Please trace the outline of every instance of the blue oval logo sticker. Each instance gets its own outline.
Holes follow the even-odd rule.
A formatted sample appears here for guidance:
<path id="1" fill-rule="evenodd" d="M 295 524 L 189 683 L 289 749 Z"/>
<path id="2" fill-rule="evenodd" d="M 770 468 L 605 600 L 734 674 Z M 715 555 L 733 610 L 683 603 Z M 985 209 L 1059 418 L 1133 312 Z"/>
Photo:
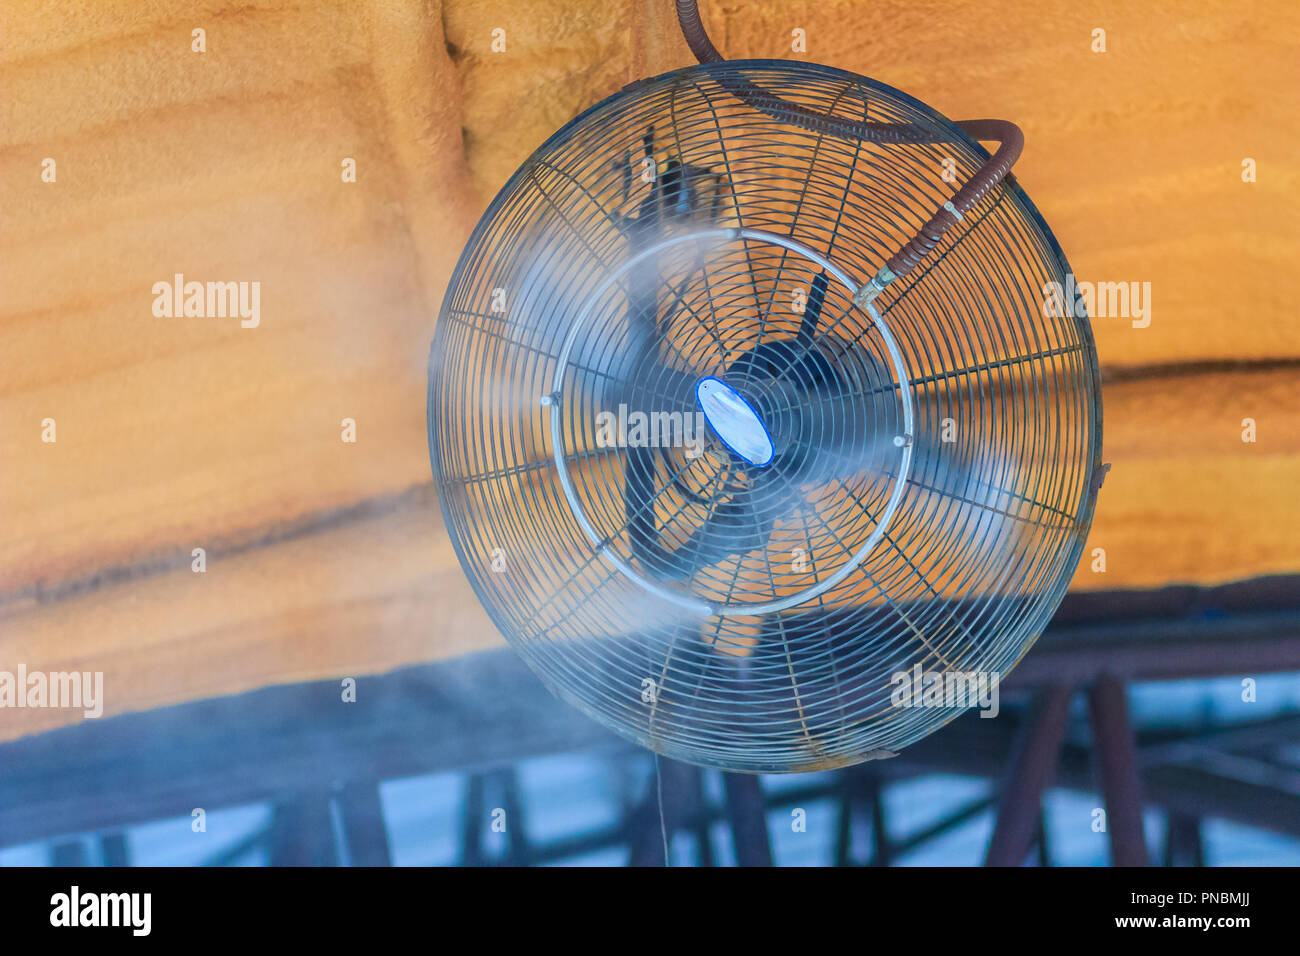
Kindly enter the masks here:
<path id="1" fill-rule="evenodd" d="M 697 382 L 696 391 L 697 401 L 709 425 L 721 441 L 734 453 L 755 466 L 764 466 L 771 462 L 774 455 L 774 447 L 769 433 L 755 410 L 737 391 L 717 378 L 707 377 Z"/>

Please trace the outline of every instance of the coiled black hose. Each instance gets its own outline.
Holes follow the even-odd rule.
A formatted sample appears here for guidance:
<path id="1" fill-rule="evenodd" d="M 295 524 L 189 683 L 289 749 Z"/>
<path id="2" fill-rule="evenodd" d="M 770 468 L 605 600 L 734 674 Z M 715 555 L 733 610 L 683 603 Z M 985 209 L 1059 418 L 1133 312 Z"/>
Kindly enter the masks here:
<path id="1" fill-rule="evenodd" d="M 909 274 L 938 244 L 948 229 L 961 220 L 968 211 L 1006 176 L 1023 150 L 1024 134 L 1015 124 L 1004 120 L 982 119 L 962 121 L 955 124 L 974 139 L 999 142 L 998 149 L 957 192 L 951 200 L 938 210 L 887 262 L 859 293 L 859 304 L 870 301 L 895 279 Z M 873 123 L 828 115 L 798 104 L 788 102 L 743 78 L 728 77 L 720 81 L 728 90 L 758 110 L 783 121 L 814 131 L 844 138 L 883 144 L 938 142 L 933 132 L 913 124 Z M 700 18 L 697 0 L 675 0 L 678 20 L 685 39 L 699 63 L 723 62 L 724 58 L 710 40 Z"/>

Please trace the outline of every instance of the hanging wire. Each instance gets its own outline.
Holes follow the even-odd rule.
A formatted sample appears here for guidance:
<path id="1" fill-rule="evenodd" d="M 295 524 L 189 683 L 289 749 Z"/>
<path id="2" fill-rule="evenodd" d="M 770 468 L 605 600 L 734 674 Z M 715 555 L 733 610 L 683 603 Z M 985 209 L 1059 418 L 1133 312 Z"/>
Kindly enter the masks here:
<path id="1" fill-rule="evenodd" d="M 660 764 L 660 755 L 655 751 L 654 756 L 654 764 L 656 780 L 657 802 L 663 849 L 664 866 L 670 868 L 671 864 L 664 803 L 662 775 Z"/>

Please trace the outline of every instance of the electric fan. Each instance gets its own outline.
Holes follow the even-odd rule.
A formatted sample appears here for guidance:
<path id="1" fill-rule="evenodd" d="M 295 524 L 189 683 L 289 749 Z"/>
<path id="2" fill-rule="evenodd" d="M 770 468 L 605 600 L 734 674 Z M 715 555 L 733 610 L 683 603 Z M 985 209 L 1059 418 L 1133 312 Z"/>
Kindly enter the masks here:
<path id="1" fill-rule="evenodd" d="M 707 41 L 693 1 L 678 0 L 679 21 L 701 64 L 638 82 L 578 116 L 543 144 L 509 180 L 476 227 L 450 282 L 432 344 L 429 389 L 429 449 L 445 522 L 462 565 L 495 624 L 551 691 L 633 741 L 674 758 L 736 771 L 807 771 L 891 755 L 936 730 L 975 701 L 897 693 L 903 680 L 941 687 L 954 675 L 996 681 L 1028 650 L 1059 604 L 1088 535 L 1100 477 L 1101 412 L 1096 352 L 1082 301 L 1049 309 L 1048 290 L 1065 288 L 1068 266 L 1046 223 L 1007 171 L 1021 148 L 1019 130 L 1003 121 L 951 122 L 901 91 L 836 68 L 790 61 L 724 61 Z M 1001 140 L 992 156 L 976 141 Z"/>

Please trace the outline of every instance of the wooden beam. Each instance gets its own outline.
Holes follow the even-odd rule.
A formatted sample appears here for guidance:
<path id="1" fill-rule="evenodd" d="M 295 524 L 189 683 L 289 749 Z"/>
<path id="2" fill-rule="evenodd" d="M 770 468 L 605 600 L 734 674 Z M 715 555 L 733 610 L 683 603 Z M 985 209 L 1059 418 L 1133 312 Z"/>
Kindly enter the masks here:
<path id="1" fill-rule="evenodd" d="M 995 828 L 985 858 L 985 864 L 992 866 L 1017 866 L 1023 863 L 1031 848 L 1041 824 L 1043 795 L 1054 775 L 1068 720 L 1072 688 L 1063 684 L 1053 684 L 1039 691 L 1017 740 L 1011 765 L 1002 784 Z"/>

